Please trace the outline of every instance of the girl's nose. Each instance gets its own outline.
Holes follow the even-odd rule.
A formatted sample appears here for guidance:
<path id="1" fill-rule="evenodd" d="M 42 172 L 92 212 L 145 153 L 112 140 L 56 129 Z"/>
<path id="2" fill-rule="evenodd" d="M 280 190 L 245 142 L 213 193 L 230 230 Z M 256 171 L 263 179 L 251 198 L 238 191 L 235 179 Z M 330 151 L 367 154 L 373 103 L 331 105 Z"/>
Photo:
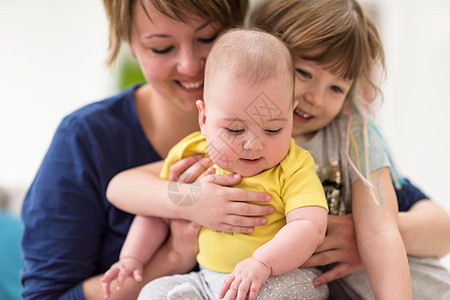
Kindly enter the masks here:
<path id="1" fill-rule="evenodd" d="M 189 76 L 195 76 L 202 72 L 205 64 L 205 59 L 198 49 L 193 48 L 189 49 L 184 48 L 180 53 L 177 64 L 177 71 L 181 74 Z"/>
<path id="2" fill-rule="evenodd" d="M 322 107 L 323 103 L 323 95 L 324 94 L 320 93 L 319 89 L 310 89 L 303 94 L 303 98 L 305 101 L 306 102 L 315 107 Z"/>

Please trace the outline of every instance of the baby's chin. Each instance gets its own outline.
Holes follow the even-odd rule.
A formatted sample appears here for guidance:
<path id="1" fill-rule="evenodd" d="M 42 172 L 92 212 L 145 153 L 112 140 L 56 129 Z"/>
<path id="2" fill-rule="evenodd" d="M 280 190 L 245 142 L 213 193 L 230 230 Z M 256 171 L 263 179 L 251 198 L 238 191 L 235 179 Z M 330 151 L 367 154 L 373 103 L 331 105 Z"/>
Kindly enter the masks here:
<path id="1" fill-rule="evenodd" d="M 268 169 L 269 168 L 262 168 L 259 166 L 252 167 L 246 166 L 244 166 L 246 165 L 231 169 L 230 168 L 229 172 L 240 175 L 240 176 L 245 177 L 250 177 L 255 176 Z"/>

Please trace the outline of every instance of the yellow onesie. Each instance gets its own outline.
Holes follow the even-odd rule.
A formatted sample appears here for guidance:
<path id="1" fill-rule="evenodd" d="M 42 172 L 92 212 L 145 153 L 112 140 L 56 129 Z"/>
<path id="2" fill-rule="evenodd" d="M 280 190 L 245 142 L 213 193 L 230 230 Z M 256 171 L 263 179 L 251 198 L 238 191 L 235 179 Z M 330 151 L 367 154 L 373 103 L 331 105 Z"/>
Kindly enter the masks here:
<path id="1" fill-rule="evenodd" d="M 314 161 L 309 152 L 301 148 L 291 139 L 289 151 L 285 158 L 276 166 L 251 177 L 242 178 L 241 182 L 232 187 L 241 188 L 270 194 L 272 198 L 268 204 L 274 206 L 274 213 L 268 217 L 268 223 L 264 226 L 256 226 L 254 232 L 248 234 L 223 232 L 203 227 L 199 235 L 199 253 L 196 259 L 200 265 L 216 272 L 231 273 L 235 267 L 237 263 L 252 256 L 255 250 L 273 238 L 276 234 L 286 223 L 286 214 L 293 209 L 306 206 L 321 206 L 328 210 L 327 204 L 322 185 L 316 174 Z M 182 140 L 172 148 L 167 157 L 161 174 L 161 178 L 167 179 L 171 165 L 185 156 L 200 154 L 208 155 L 206 148 L 206 138 L 199 132 L 195 132 Z M 216 174 L 225 174 L 230 173 L 215 165 Z"/>

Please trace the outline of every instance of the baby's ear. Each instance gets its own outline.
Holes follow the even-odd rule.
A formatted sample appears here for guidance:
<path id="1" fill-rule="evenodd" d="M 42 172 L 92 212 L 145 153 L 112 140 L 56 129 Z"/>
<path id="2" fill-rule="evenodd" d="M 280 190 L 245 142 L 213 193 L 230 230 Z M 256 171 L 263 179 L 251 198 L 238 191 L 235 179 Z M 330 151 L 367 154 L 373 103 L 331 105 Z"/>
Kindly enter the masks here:
<path id="1" fill-rule="evenodd" d="M 205 105 L 203 100 L 197 100 L 196 103 L 196 105 L 198 109 L 199 114 L 198 115 L 199 126 L 201 131 L 204 136 L 205 134 L 205 126 L 206 118 L 205 109 Z"/>

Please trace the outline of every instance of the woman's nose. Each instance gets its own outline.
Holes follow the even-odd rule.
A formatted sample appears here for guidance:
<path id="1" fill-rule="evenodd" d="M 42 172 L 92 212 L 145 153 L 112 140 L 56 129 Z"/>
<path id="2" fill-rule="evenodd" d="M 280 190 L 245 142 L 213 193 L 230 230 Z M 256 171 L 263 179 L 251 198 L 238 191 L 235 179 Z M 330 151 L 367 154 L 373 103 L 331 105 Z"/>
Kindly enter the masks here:
<path id="1" fill-rule="evenodd" d="M 199 49 L 191 48 L 189 49 L 183 48 L 179 55 L 177 66 L 177 71 L 181 74 L 189 76 L 195 76 L 202 72 L 205 64 L 206 57 L 200 53 Z"/>

